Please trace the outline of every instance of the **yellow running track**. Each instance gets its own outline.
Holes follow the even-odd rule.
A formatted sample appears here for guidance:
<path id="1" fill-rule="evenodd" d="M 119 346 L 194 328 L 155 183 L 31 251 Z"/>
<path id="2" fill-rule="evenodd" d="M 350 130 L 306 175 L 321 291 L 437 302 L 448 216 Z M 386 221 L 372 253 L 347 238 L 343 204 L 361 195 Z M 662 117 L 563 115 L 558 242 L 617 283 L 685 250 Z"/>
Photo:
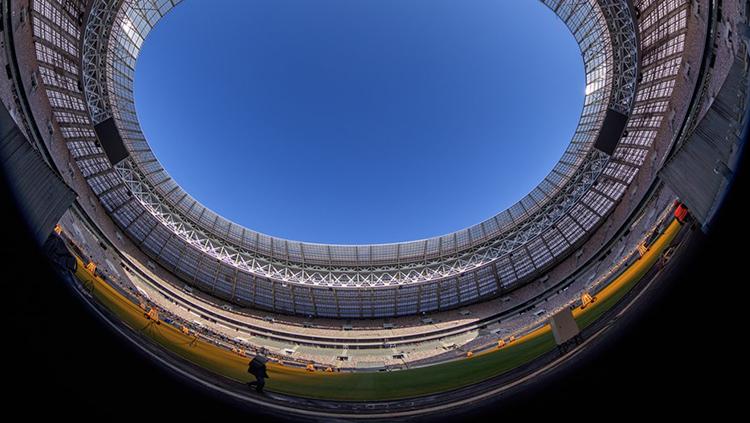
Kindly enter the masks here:
<path id="1" fill-rule="evenodd" d="M 420 368 L 389 372 L 345 373 L 312 372 L 269 362 L 266 390 L 303 397 L 337 400 L 386 400 L 438 393 L 483 381 L 513 369 L 555 348 L 549 325 L 545 325 L 501 348 L 477 354 L 470 358 Z M 158 325 L 146 317 L 142 309 L 88 270 L 80 259 L 76 257 L 78 266 L 75 275 L 98 301 L 125 324 L 171 352 L 197 365 L 236 381 L 246 382 L 253 378 L 246 372 L 249 359 L 183 332 L 169 324 L 163 323 Z M 585 308 L 576 308 L 572 313 L 582 330 L 610 308 L 632 288 L 658 260 L 679 231 L 682 225 L 675 218 L 645 254 L 596 295 L 596 301 Z"/>

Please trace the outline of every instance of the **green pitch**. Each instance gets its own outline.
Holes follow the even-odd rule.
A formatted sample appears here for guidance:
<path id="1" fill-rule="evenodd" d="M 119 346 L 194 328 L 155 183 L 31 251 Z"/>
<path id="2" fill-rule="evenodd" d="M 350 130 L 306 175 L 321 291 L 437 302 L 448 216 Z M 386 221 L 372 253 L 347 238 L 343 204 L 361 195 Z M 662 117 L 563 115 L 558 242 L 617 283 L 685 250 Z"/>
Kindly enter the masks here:
<path id="1" fill-rule="evenodd" d="M 498 350 L 476 354 L 472 357 L 421 368 L 387 372 L 347 373 L 310 372 L 269 362 L 268 370 L 270 377 L 266 386 L 267 390 L 303 397 L 336 400 L 380 400 L 399 399 L 443 392 L 480 382 L 504 373 L 532 360 L 556 347 L 548 324 Z M 175 354 L 213 372 L 240 382 L 247 382 L 252 377 L 246 373 L 249 359 L 185 333 L 167 324 L 157 325 L 145 318 L 143 310 L 86 270 L 79 258 L 79 268 L 75 274 L 91 291 L 94 297 L 123 322 L 154 342 Z M 675 220 L 652 246 L 648 252 L 598 294 L 596 301 L 584 309 L 578 308 L 572 311 L 580 328 L 585 328 L 613 306 L 652 268 L 680 229 L 680 224 Z"/>

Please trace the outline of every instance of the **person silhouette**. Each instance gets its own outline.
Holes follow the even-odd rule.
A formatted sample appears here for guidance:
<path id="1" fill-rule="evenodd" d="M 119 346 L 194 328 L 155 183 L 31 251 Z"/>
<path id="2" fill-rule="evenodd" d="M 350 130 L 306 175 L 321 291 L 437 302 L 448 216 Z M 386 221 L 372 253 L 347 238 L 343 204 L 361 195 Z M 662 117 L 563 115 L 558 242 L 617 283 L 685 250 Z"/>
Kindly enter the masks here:
<path id="1" fill-rule="evenodd" d="M 248 383 L 248 386 L 251 387 L 255 386 L 256 391 L 259 393 L 263 393 L 263 388 L 265 384 L 265 379 L 269 377 L 266 370 L 266 363 L 268 359 L 262 355 L 258 354 L 250 361 L 248 369 L 248 373 L 252 374 L 257 380 Z"/>

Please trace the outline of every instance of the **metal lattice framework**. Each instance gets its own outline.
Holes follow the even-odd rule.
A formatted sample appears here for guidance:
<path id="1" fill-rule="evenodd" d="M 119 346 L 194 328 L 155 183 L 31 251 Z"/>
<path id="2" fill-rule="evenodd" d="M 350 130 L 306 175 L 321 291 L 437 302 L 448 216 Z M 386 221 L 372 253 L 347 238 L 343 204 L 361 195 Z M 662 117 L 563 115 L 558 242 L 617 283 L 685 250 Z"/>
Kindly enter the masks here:
<path id="1" fill-rule="evenodd" d="M 638 48 L 637 33 L 629 2 L 616 0 L 599 0 L 609 28 L 609 32 L 613 45 L 619 47 L 612 50 L 612 65 L 615 69 L 613 73 L 613 83 L 612 98 L 608 107 L 628 116 L 632 108 L 637 86 L 638 62 Z"/>
<path id="2" fill-rule="evenodd" d="M 91 93 L 87 97 L 87 102 L 91 116 L 94 126 L 112 116 L 110 104 L 108 100 L 107 74 L 109 58 L 108 51 L 109 41 L 117 11 L 123 0 L 104 0 L 96 3 L 87 23 L 83 49 L 83 68 L 82 77 L 85 93 Z"/>
<path id="3" fill-rule="evenodd" d="M 132 161 L 127 160 L 115 166 L 126 185 L 142 205 L 164 225 L 168 227 L 178 236 L 191 245 L 219 260 L 254 274 L 295 283 L 332 286 L 387 286 L 407 283 L 422 282 L 458 275 L 486 265 L 491 262 L 520 248 L 534 238 L 539 236 L 569 211 L 592 186 L 605 167 L 610 156 L 593 149 L 590 157 L 562 192 L 521 225 L 493 240 L 453 255 L 430 261 L 372 267 L 365 269 L 360 268 L 311 265 L 307 266 L 273 259 L 255 252 L 237 248 L 198 229 L 186 218 L 173 210 L 164 199 L 159 196 L 144 179 Z"/>
<path id="4" fill-rule="evenodd" d="M 404 243 L 350 246 L 303 243 L 262 235 L 218 216 L 183 191 L 158 162 L 140 130 L 132 97 L 132 84 L 136 59 L 147 33 L 180 1 L 164 0 L 90 0 L 87 23 L 82 32 L 67 23 L 75 13 L 64 0 L 33 0 L 32 9 L 35 43 L 43 82 L 62 135 L 86 180 L 112 218 L 144 252 L 189 283 L 229 301 L 284 312 L 341 317 L 370 317 L 407 314 L 453 307 L 503 292 L 537 276 L 581 245 L 621 199 L 645 159 L 666 114 L 668 101 L 681 61 L 689 3 L 685 0 L 634 0 L 642 15 L 638 26 L 627 0 L 542 0 L 564 22 L 580 46 L 586 74 L 586 95 L 579 125 L 567 151 L 545 180 L 514 206 L 477 225 L 445 236 Z M 622 138 L 611 158 L 592 148 L 606 112 L 609 108 L 628 115 L 627 138 Z M 98 145 L 92 126 L 112 116 L 131 156 L 114 168 Z M 83 82 L 83 91 L 74 87 L 77 77 Z"/>

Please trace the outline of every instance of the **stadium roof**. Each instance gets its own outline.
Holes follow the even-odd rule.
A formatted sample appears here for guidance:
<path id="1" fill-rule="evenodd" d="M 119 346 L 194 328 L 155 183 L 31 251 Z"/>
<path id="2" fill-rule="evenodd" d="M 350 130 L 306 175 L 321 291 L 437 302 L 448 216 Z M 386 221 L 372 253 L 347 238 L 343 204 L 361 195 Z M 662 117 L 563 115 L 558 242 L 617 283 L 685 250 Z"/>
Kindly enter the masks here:
<path id="1" fill-rule="evenodd" d="M 141 45 L 151 30 L 179 1 L 161 0 L 95 0 L 83 31 L 59 25 L 65 37 L 50 35 L 50 43 L 38 43 L 38 59 L 77 74 L 80 66 L 84 96 L 72 90 L 48 90 L 62 130 L 90 186 L 115 222 L 151 257 L 186 280 L 199 286 L 225 286 L 216 294 L 240 301 L 242 286 L 256 294 L 259 286 L 270 292 L 266 303 L 251 303 L 276 310 L 309 313 L 295 306 L 302 286 L 313 288 L 365 288 L 417 286 L 418 296 L 437 297 L 434 307 L 450 306 L 454 300 L 444 303 L 446 285 L 459 292 L 466 286 L 473 287 L 474 294 L 455 300 L 456 304 L 499 293 L 538 277 L 555 263 L 574 252 L 618 204 L 649 152 L 670 97 L 683 43 L 680 37 L 685 26 L 684 2 L 668 3 L 671 9 L 636 29 L 633 10 L 627 0 L 546 0 L 542 1 L 564 22 L 580 46 L 586 74 L 586 93 L 579 125 L 565 153 L 544 180 L 517 204 L 478 224 L 450 234 L 422 240 L 390 244 L 344 245 L 306 243 L 267 236 L 225 219 L 196 201 L 172 179 L 153 153 L 138 124 L 133 97 L 134 69 Z M 413 303 L 403 314 L 424 309 L 421 298 Z M 57 9 L 50 9 L 49 21 L 60 22 Z M 314 299 L 321 289 L 308 289 L 303 296 Z M 348 292 L 362 302 L 379 301 Z M 82 47 L 68 39 L 83 38 Z M 649 57 L 639 57 L 648 48 Z M 673 22 L 662 26 L 662 19 Z"/>

